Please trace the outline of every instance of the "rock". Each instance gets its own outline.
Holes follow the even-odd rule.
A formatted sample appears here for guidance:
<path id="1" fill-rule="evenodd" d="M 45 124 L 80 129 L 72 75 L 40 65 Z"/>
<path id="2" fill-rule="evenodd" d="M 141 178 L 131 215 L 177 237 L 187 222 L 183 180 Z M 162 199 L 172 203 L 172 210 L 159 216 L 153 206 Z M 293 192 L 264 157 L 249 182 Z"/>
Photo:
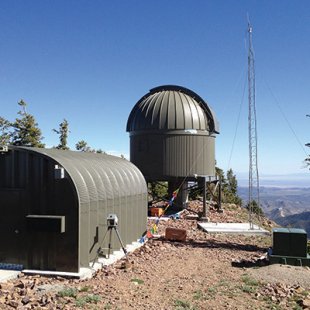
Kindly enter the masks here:
<path id="1" fill-rule="evenodd" d="M 0 296 L 0 305 L 5 304 L 6 298 L 5 296 Z M 0 307 L 0 309 L 1 309 L 1 308 Z"/>
<path id="2" fill-rule="evenodd" d="M 121 261 L 119 264 L 115 265 L 115 268 L 120 269 L 130 269 L 131 267 L 131 266 L 130 262 L 126 261 Z"/>
<path id="3" fill-rule="evenodd" d="M 14 287 L 21 288 L 25 288 L 25 284 L 20 280 L 14 285 Z"/>
<path id="4" fill-rule="evenodd" d="M 40 305 L 45 306 L 48 302 L 48 297 L 45 295 L 43 295 L 40 300 Z"/>
<path id="5" fill-rule="evenodd" d="M 295 290 L 296 293 L 300 294 L 304 292 L 304 288 L 303 288 L 299 286 L 299 288 L 298 286 Z"/>
<path id="6" fill-rule="evenodd" d="M 8 305 L 16 309 L 18 307 L 19 303 L 18 302 L 14 300 L 10 300 L 8 303 Z"/>
<path id="7" fill-rule="evenodd" d="M 8 283 L 1 283 L 1 288 L 3 291 L 6 290 L 10 290 L 12 287 L 12 285 Z"/>
<path id="8" fill-rule="evenodd" d="M 36 283 L 36 279 L 33 279 L 35 280 L 30 283 L 29 284 L 29 288 L 32 289 L 34 288 Z"/>
<path id="9" fill-rule="evenodd" d="M 24 297 L 23 297 L 21 301 L 23 305 L 25 305 L 29 303 L 30 301 L 30 299 L 28 295 Z"/>
<path id="10" fill-rule="evenodd" d="M 302 300 L 302 306 L 305 308 L 310 308 L 310 298 L 305 298 L 307 299 Z"/>

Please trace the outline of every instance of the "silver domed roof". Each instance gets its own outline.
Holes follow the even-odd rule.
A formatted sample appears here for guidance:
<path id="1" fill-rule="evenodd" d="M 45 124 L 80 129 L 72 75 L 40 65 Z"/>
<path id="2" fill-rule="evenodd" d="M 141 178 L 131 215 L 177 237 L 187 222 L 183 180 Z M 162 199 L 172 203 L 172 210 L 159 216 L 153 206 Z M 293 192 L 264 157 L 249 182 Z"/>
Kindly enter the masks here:
<path id="1" fill-rule="evenodd" d="M 136 103 L 129 116 L 127 124 L 127 131 L 162 130 L 199 130 L 208 131 L 211 133 L 219 133 L 219 126 L 216 118 L 212 110 L 202 98 L 191 90 L 180 86 L 170 85 L 165 85 L 151 89 L 149 93 L 144 96 Z"/>

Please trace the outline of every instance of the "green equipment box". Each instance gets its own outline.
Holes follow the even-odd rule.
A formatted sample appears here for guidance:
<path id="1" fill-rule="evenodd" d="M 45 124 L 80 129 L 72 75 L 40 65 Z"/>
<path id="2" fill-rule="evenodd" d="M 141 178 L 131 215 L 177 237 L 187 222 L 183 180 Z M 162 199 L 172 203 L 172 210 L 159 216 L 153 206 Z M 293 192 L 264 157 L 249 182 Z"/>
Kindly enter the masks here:
<path id="1" fill-rule="evenodd" d="M 273 245 L 268 254 L 269 260 L 271 264 L 284 264 L 300 266 L 310 266 L 310 257 L 307 253 L 307 235 L 304 229 L 290 228 L 274 228 L 272 231 Z"/>
<path id="2" fill-rule="evenodd" d="M 273 255 L 295 256 L 296 257 L 307 257 L 307 235 L 306 231 L 302 229 L 292 228 L 275 228 L 272 230 L 273 242 Z"/>

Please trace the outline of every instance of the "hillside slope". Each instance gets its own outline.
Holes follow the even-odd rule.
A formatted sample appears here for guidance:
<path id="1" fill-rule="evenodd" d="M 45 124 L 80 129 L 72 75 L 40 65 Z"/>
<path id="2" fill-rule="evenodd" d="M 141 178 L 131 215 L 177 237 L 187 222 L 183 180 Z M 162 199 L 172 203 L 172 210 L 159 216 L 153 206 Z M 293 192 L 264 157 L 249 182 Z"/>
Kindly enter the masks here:
<path id="1" fill-rule="evenodd" d="M 305 229 L 308 235 L 309 238 L 310 236 L 310 211 L 308 212 L 304 212 L 296 214 L 285 216 L 280 216 L 274 219 L 277 223 L 278 224 L 285 227 L 296 227 Z"/>
<path id="2" fill-rule="evenodd" d="M 310 238 L 310 222 L 309 218 L 310 208 L 310 188 L 290 188 L 268 187 L 260 187 L 260 203 L 266 216 L 281 226 L 288 227 L 302 228 L 306 230 L 308 234 L 308 238 Z M 244 200 L 247 200 L 248 192 L 248 188 L 242 187 L 238 189 L 240 197 Z"/>

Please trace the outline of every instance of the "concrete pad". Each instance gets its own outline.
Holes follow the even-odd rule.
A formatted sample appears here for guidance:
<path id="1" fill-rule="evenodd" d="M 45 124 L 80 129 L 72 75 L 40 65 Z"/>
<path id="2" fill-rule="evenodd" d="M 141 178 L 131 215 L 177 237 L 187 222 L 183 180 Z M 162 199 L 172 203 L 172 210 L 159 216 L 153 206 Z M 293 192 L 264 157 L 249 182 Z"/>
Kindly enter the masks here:
<path id="1" fill-rule="evenodd" d="M 237 234 L 264 235 L 268 235 L 271 233 L 270 232 L 254 224 L 252 228 L 251 229 L 250 223 L 219 223 L 203 222 L 199 222 L 198 225 L 201 228 L 205 231 L 209 233 L 218 233 Z"/>
<path id="2" fill-rule="evenodd" d="M 21 272 L 20 271 L 10 270 L 0 270 L 0 283 L 3 282 L 5 282 L 9 280 L 16 279 Z"/>
<path id="3" fill-rule="evenodd" d="M 90 263 L 90 268 L 94 271 L 96 271 L 104 267 L 112 264 L 125 257 L 125 254 L 123 250 L 121 248 L 120 250 L 114 251 L 114 252 L 110 254 L 109 258 L 99 257 L 97 261 L 97 263 L 96 261 L 93 267 L 92 268 L 93 263 Z M 127 253 L 133 252 L 134 251 L 139 248 L 143 245 L 145 244 L 145 242 L 141 242 L 137 241 L 138 242 L 133 242 L 133 243 L 126 246 L 126 249 Z"/>
<path id="4" fill-rule="evenodd" d="M 94 272 L 89 268 L 80 268 L 80 270 L 78 273 L 70 272 L 52 271 L 42 270 L 38 270 L 24 269 L 22 272 L 25 274 L 35 275 L 50 276 L 59 276 L 69 278 L 73 278 L 84 279 L 91 278 Z"/>

